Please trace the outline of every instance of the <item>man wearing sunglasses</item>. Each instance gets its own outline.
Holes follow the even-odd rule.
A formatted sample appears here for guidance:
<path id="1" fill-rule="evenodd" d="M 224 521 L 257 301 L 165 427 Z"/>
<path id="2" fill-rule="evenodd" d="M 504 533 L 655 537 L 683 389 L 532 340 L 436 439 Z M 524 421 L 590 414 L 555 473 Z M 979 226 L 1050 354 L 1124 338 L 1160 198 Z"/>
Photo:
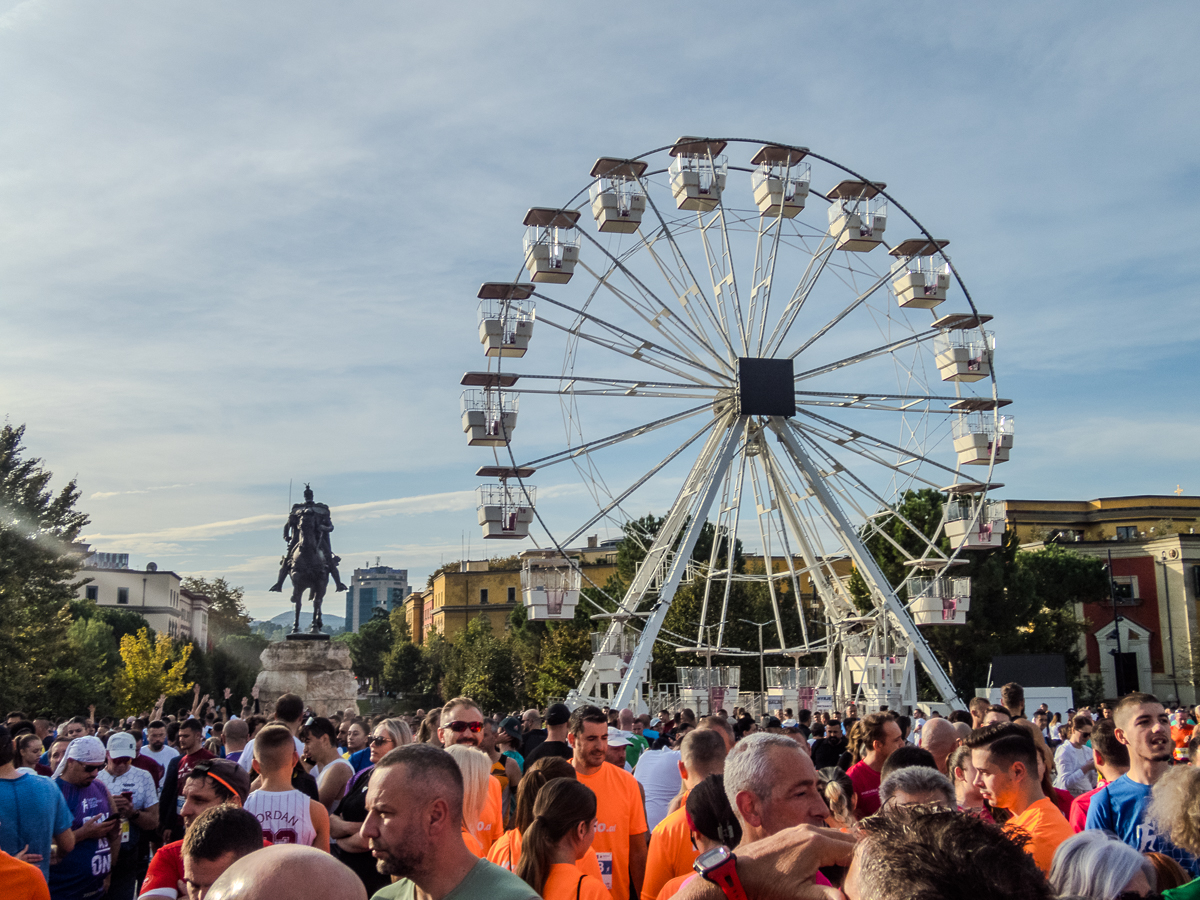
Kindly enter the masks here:
<path id="1" fill-rule="evenodd" d="M 463 744 L 478 748 L 481 742 L 483 727 L 483 715 L 476 702 L 467 697 L 459 697 L 451 700 L 443 709 L 438 735 L 443 747 L 448 748 L 456 744 Z M 485 855 L 490 846 L 503 832 L 502 787 L 498 779 L 490 776 L 488 786 L 488 798 L 480 818 L 482 825 L 476 835 L 482 844 Z"/>
<path id="2" fill-rule="evenodd" d="M 105 765 L 106 753 L 103 743 L 95 737 L 85 736 L 72 740 L 55 773 L 55 780 L 63 794 L 73 818 L 72 826 L 75 842 L 74 849 L 50 869 L 49 887 L 54 900 L 97 900 L 106 892 L 112 867 L 120 847 L 119 840 L 113 840 L 121 828 L 109 790 L 97 777 Z"/>

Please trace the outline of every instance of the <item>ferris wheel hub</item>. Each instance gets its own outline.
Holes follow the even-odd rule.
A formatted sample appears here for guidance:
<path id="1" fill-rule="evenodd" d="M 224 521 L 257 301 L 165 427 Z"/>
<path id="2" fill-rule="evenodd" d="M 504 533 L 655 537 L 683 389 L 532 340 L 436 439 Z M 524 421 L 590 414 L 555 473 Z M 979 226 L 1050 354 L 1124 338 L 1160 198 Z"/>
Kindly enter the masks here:
<path id="1" fill-rule="evenodd" d="M 741 357 L 738 361 L 738 415 L 755 415 L 792 417 L 796 414 L 794 371 L 794 361 L 790 358 L 763 358 Z"/>

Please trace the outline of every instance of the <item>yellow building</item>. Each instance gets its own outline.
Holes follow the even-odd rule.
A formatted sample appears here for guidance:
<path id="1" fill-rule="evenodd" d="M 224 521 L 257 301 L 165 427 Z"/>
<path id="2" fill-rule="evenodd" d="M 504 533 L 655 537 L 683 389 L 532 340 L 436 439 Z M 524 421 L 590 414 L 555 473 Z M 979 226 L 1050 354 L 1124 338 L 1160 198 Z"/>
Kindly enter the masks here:
<path id="1" fill-rule="evenodd" d="M 1200 527 L 1200 497 L 1171 495 L 1139 495 L 1126 497 L 1102 498 L 1088 501 L 1006 500 L 1006 527 L 1016 532 L 1019 542 L 1023 544 L 1057 538 L 1061 541 L 1116 541 L 1150 540 L 1174 533 L 1195 533 Z"/>

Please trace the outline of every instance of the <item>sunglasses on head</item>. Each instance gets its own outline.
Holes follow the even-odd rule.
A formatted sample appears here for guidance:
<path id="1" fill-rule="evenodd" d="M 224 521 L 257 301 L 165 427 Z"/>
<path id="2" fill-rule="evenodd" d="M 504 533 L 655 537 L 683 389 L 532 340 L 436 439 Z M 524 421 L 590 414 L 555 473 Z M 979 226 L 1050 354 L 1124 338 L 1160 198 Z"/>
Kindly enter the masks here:
<path id="1" fill-rule="evenodd" d="M 469 730 L 473 733 L 477 733 L 481 731 L 483 726 L 482 722 L 470 722 L 455 721 L 448 723 L 445 727 L 459 734 Z"/>

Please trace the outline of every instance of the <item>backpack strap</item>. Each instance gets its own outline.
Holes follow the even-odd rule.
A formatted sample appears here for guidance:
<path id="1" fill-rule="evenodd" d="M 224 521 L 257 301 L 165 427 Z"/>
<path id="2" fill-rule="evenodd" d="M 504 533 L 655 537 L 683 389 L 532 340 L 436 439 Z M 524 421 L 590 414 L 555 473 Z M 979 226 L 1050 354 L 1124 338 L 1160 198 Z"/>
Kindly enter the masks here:
<path id="1" fill-rule="evenodd" d="M 581 875 L 577 883 L 576 900 L 580 900 L 581 894 L 581 888 L 585 875 Z"/>

